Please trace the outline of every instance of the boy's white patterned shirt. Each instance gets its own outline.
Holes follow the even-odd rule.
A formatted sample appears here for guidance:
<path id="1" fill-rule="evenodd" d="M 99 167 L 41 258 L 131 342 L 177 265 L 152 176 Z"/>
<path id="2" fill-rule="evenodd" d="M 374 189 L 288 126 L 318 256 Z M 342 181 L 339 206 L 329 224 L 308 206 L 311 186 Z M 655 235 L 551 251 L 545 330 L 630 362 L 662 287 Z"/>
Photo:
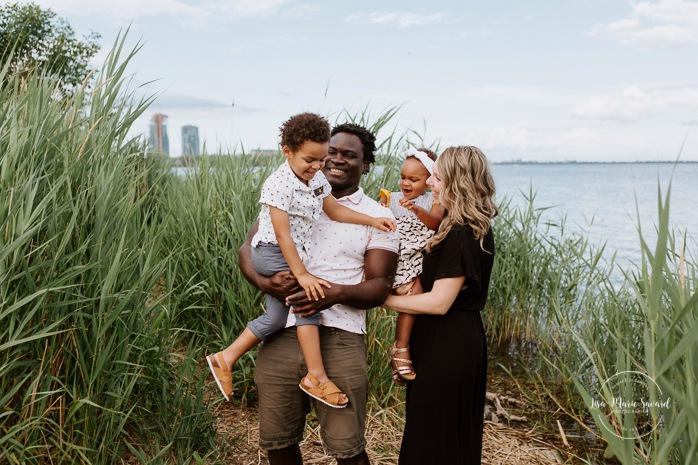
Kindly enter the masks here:
<path id="1" fill-rule="evenodd" d="M 259 201 L 262 205 L 259 215 L 259 228 L 252 241 L 253 247 L 261 242 L 278 244 L 270 215 L 270 205 L 288 213 L 290 225 L 290 233 L 300 257 L 305 257 L 309 245 L 313 226 L 322 212 L 323 199 L 331 193 L 331 186 L 322 172 L 318 171 L 312 179 L 306 185 L 297 178 L 287 160 L 265 180 Z"/>

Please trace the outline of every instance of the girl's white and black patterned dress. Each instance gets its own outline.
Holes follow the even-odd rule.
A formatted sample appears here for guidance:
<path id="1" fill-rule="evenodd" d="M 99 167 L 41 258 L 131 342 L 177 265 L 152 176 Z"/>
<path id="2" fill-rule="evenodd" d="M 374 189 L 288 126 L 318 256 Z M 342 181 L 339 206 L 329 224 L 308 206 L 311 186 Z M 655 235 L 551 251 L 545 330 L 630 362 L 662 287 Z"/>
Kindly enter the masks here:
<path id="1" fill-rule="evenodd" d="M 427 242 L 434 234 L 417 216 L 405 208 L 399 205 L 399 201 L 404 197 L 402 192 L 392 192 L 389 208 L 396 217 L 397 225 L 400 241 L 399 260 L 393 288 L 396 288 L 415 279 L 422 272 L 422 252 Z M 416 205 L 430 211 L 433 204 L 433 197 L 430 191 L 412 200 Z"/>

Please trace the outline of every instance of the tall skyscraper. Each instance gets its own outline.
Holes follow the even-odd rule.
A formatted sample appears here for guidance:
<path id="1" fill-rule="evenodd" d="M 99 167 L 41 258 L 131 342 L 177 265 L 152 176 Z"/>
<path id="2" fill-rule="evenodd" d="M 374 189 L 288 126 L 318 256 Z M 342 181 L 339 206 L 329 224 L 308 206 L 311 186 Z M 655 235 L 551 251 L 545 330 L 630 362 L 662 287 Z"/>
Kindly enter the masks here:
<path id="1" fill-rule="evenodd" d="M 198 127 L 191 125 L 186 125 L 181 128 L 182 140 L 182 157 L 191 156 L 196 156 L 200 155 L 200 147 L 199 138 Z"/>
<path id="2" fill-rule="evenodd" d="M 150 133 L 150 147 L 151 151 L 169 156 L 169 139 L 167 133 L 166 119 L 169 117 L 161 113 L 157 113 L 151 118 Z"/>

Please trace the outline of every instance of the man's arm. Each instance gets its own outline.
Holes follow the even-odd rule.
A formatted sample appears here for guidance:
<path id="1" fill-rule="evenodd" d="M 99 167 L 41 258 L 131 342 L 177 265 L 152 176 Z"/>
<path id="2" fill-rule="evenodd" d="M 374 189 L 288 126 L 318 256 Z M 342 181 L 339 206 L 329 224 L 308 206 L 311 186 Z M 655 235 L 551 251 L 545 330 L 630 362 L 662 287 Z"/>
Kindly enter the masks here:
<path id="1" fill-rule="evenodd" d="M 288 295 L 302 289 L 298 284 L 293 275 L 290 271 L 280 271 L 268 277 L 258 274 L 253 265 L 251 253 L 251 242 L 258 229 L 259 221 L 255 222 L 238 252 L 238 264 L 241 271 L 246 280 L 263 292 L 271 295 L 282 301 Z"/>
<path id="2" fill-rule="evenodd" d="M 364 281 L 354 285 L 343 285 L 332 283 L 330 288 L 324 289 L 325 297 L 317 301 L 312 301 L 306 298 L 305 293 L 300 292 L 288 297 L 285 302 L 293 307 L 293 312 L 302 316 L 306 317 L 339 303 L 361 309 L 367 309 L 379 306 L 385 301 L 391 290 L 397 266 L 397 253 L 382 249 L 370 249 L 365 253 Z"/>

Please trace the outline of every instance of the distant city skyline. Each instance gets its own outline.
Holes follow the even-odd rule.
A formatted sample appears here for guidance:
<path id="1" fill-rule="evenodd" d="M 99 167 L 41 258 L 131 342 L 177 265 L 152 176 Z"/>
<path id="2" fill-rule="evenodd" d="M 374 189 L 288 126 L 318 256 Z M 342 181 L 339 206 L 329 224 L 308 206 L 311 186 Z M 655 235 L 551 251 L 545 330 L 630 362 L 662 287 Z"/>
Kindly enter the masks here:
<path id="1" fill-rule="evenodd" d="M 181 127 L 182 149 L 182 156 L 197 156 L 201 154 L 200 148 L 200 144 L 198 127 L 191 125 L 186 125 Z"/>
<path id="2" fill-rule="evenodd" d="M 80 36 L 92 30 L 102 33 L 102 50 L 93 62 L 100 66 L 119 32 L 129 28 L 128 45 L 142 44 L 129 69 L 139 95 L 158 95 L 150 109 L 134 124 L 134 134 L 148 134 L 149 116 L 157 112 L 169 115 L 168 127 L 178 135 L 184 125 L 197 125 L 201 144 L 209 152 L 278 148 L 278 126 L 291 115 L 310 110 L 341 121 L 343 109 L 357 115 L 367 108 L 374 117 L 386 108 L 401 107 L 379 136 L 379 140 L 395 129 L 398 135 L 414 129 L 427 145 L 439 140 L 441 148 L 456 144 L 478 145 L 492 161 L 518 159 L 534 161 L 593 161 L 674 160 L 698 160 L 698 0 L 564 0 L 557 2 L 490 2 L 433 0 L 427 4 L 413 0 L 373 2 L 326 2 L 283 0 L 160 0 L 152 3 L 133 0 L 36 0 L 66 18 Z M 179 136 L 170 138 L 170 153 L 177 157 L 183 152 Z"/>
<path id="3" fill-rule="evenodd" d="M 156 113 L 150 118 L 149 133 L 149 139 L 148 139 L 150 151 L 170 156 L 169 140 L 166 121 L 169 117 L 162 113 Z"/>

